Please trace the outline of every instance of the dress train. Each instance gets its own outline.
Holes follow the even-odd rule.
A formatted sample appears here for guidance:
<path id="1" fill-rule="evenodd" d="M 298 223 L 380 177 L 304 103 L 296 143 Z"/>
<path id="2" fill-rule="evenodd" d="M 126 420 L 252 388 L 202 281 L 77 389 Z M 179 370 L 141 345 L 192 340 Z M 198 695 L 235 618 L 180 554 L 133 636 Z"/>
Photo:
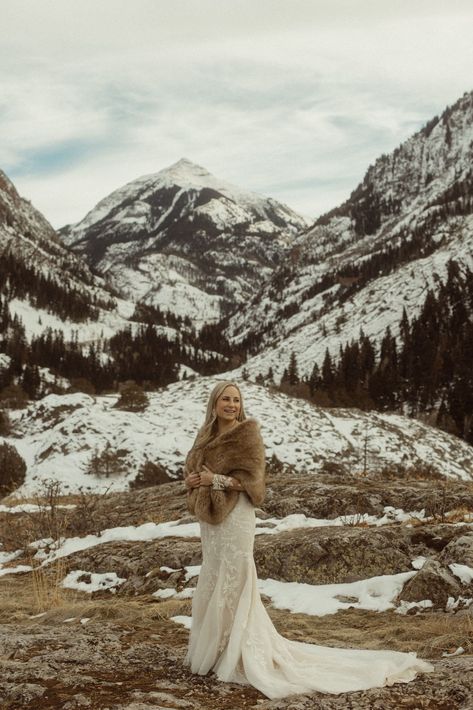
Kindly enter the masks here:
<path id="1" fill-rule="evenodd" d="M 257 584 L 257 577 L 253 554 L 255 527 L 254 507 L 246 495 L 242 493 L 234 509 L 219 525 L 200 522 L 203 556 L 202 567 L 192 604 L 192 624 L 185 663 L 194 673 L 205 674 L 212 669 L 220 680 L 252 685 L 269 698 L 281 698 L 292 694 L 316 691 L 335 694 L 411 681 L 420 672 L 430 672 L 435 669 L 431 664 L 418 658 L 414 652 L 336 648 L 289 640 L 277 632 L 261 600 Z"/>

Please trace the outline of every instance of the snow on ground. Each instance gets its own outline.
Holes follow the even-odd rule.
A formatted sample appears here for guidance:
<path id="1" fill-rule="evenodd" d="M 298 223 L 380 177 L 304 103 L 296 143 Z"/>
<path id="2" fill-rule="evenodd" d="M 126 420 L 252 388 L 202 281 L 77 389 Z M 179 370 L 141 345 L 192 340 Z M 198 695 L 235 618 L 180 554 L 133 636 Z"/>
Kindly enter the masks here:
<path id="1" fill-rule="evenodd" d="M 119 541 L 140 542 L 171 537 L 194 538 L 200 538 L 200 527 L 198 522 L 186 523 L 181 524 L 179 520 L 160 523 L 149 522 L 136 526 L 131 525 L 104 529 L 97 535 L 92 534 L 61 539 L 55 542 L 52 538 L 43 538 L 31 542 L 30 546 L 38 550 L 33 557 L 42 561 L 42 566 L 49 564 L 55 560 L 92 547 L 110 542 Z M 275 527 L 267 527 L 268 520 L 256 520 L 262 526 L 256 528 L 256 534 L 275 534 L 279 532 L 302 527 L 314 527 L 327 526 L 331 524 L 344 525 L 343 519 L 337 518 L 332 521 L 296 515 L 290 515 L 280 521 L 279 527 L 276 518 L 268 519 L 276 523 Z M 186 581 L 199 574 L 200 565 L 186 567 Z M 18 557 L 17 553 L 5 553 L 0 553 L 0 568 L 4 561 Z M 456 565 L 454 574 L 466 576 L 470 573 L 468 567 Z M 418 557 L 412 562 L 414 569 L 420 569 L 425 561 L 425 557 Z M 375 525 L 384 519 L 384 518 L 374 519 L 370 524 Z M 161 567 L 162 571 L 175 572 L 172 568 Z M 473 523 L 462 523 L 471 526 Z"/>
<path id="2" fill-rule="evenodd" d="M 395 607 L 393 601 L 401 591 L 405 583 L 415 575 L 417 571 L 410 571 L 391 575 L 383 575 L 348 583 L 317 585 L 295 582 L 287 582 L 270 579 L 258 579 L 258 586 L 260 593 L 270 597 L 274 608 L 287 609 L 292 612 L 320 616 L 335 613 L 340 610 L 352 607 L 374 611 L 385 611 Z M 162 599 L 179 599 L 193 597 L 193 588 L 185 589 L 178 593 L 174 587 L 155 591 L 153 596 Z"/>
<path id="3" fill-rule="evenodd" d="M 358 514 L 343 515 L 332 519 L 320 519 L 306 516 L 305 514 L 291 514 L 281 519 L 275 518 L 267 518 L 263 520 L 257 519 L 257 525 L 256 534 L 273 534 L 292 529 L 297 528 L 350 525 L 363 523 L 367 525 L 380 526 L 397 522 L 401 522 L 408 521 L 412 519 L 425 520 L 433 519 L 430 517 L 425 518 L 425 510 L 408 512 L 401 509 L 396 509 L 391 506 L 384 506 L 384 515 L 380 517 L 366 513 Z"/>
<path id="4" fill-rule="evenodd" d="M 433 607 L 433 602 L 428 599 L 417 602 L 410 602 L 402 600 L 398 607 L 394 611 L 399 614 L 405 615 L 412 609 L 418 609 L 420 610 Z"/>
<path id="5" fill-rule="evenodd" d="M 283 582 L 272 579 L 259 580 L 258 585 L 260 592 L 271 598 L 274 607 L 280 609 L 287 609 L 292 612 L 320 616 L 335 613 L 340 610 L 352 607 L 374 611 L 385 611 L 395 607 L 393 601 L 401 591 L 405 583 L 415 575 L 417 571 L 409 571 L 392 575 L 383 575 L 348 583 L 317 585 L 295 582 Z"/>
<path id="6" fill-rule="evenodd" d="M 174 621 L 176 623 L 183 625 L 185 628 L 190 629 L 192 620 L 190 616 L 181 615 L 177 615 L 177 616 L 170 617 L 170 620 Z"/>
<path id="7" fill-rule="evenodd" d="M 22 549 L 10 552 L 4 552 L 0 551 L 0 567 L 2 567 L 5 563 L 17 558 L 18 557 L 22 554 Z"/>
<path id="8" fill-rule="evenodd" d="M 470 584 L 473 580 L 473 568 L 463 564 L 451 563 L 449 567 L 453 574 L 458 577 L 463 584 Z"/>
<path id="9" fill-rule="evenodd" d="M 64 332 L 65 342 L 70 341 L 77 333 L 78 343 L 89 343 L 111 338 L 118 331 L 131 327 L 133 332 L 144 324 L 129 320 L 134 310 L 134 303 L 121 299 L 117 310 L 109 311 L 101 310 L 99 319 L 79 323 L 71 320 L 63 320 L 58 316 L 43 309 L 32 306 L 29 302 L 15 298 L 10 300 L 8 304 L 11 316 L 16 315 L 21 318 L 28 339 L 39 336 L 47 328 Z M 162 326 L 155 326 L 158 334 L 163 334 L 171 338 L 175 338 L 176 330 Z"/>
<path id="10" fill-rule="evenodd" d="M 468 607 L 473 603 L 473 598 L 468 597 L 464 597 L 460 595 L 456 600 L 453 596 L 448 597 L 447 603 L 445 609 L 447 611 L 453 611 L 460 606 L 463 608 Z"/>
<path id="11" fill-rule="evenodd" d="M 7 355 L 3 353 L 0 353 L 0 370 L 8 368 L 10 364 L 11 360 L 11 358 Z"/>
<path id="12" fill-rule="evenodd" d="M 253 332 L 255 324 L 273 321 L 277 323 L 266 337 L 266 347 L 237 368 L 223 373 L 224 377 L 240 379 L 244 368 L 253 380 L 260 373 L 264 375 L 272 368 L 275 379 L 279 380 L 288 364 L 291 352 L 296 353 L 299 374 L 309 376 L 315 362 L 322 367 L 326 349 L 334 359 L 338 360 L 340 346 L 359 338 L 360 330 L 379 344 L 388 325 L 393 336 L 397 336 L 404 306 L 408 310 L 410 320 L 418 314 L 429 288 L 436 292 L 440 282 L 446 280 L 448 260 L 452 259 L 473 269 L 473 215 L 467 215 L 460 220 L 455 216 L 442 223 L 432 237 L 446 243 L 430 255 L 400 265 L 389 274 L 378 276 L 347 300 L 327 308 L 325 299 L 332 289 L 328 289 L 318 294 L 309 302 L 304 300 L 294 315 L 284 319 L 277 318 L 277 310 L 291 303 L 300 303 L 304 293 L 314 282 L 334 270 L 334 256 L 323 242 L 318 255 L 309 255 L 309 264 L 299 266 L 290 285 L 284 291 L 284 301 L 272 303 L 265 292 L 259 303 L 233 315 L 226 335 L 238 342 Z M 357 240 L 352 247 L 344 247 L 336 256 L 337 267 L 350 263 L 361 262 L 376 249 L 372 234 Z M 332 222 L 332 241 L 338 241 L 339 236 Z M 315 228 L 316 242 L 320 242 L 320 228 Z M 380 247 L 387 236 L 383 228 Z M 302 237 L 305 243 L 309 237 L 305 233 Z M 396 231 L 401 227 L 399 222 Z"/>
<path id="13" fill-rule="evenodd" d="M 51 510 L 51 506 L 47 505 L 41 505 L 26 503 L 11 506 L 0 504 L 0 512 L 11 513 L 13 514 L 26 512 L 33 513 L 41 511 Z M 64 505 L 56 505 L 55 508 L 68 509 L 72 509 L 76 507 L 76 504 L 66 504 Z"/>
<path id="14" fill-rule="evenodd" d="M 22 410 L 11 413 L 17 436 L 5 439 L 15 446 L 28 464 L 26 482 L 13 496 L 32 495 L 46 478 L 63 481 L 65 492 L 75 492 L 81 487 L 95 492 L 127 490 L 142 464 L 147 460 L 160 464 L 174 477 L 180 477 L 184 460 L 204 419 L 208 395 L 220 378 L 206 377 L 173 383 L 158 391 L 149 393 L 150 406 L 140 414 L 114 409 L 117 395 L 93 397 L 80 393 L 65 395 L 50 395 Z M 268 459 L 274 454 L 282 462 L 293 465 L 300 472 L 317 473 L 326 462 L 343 463 L 355 473 L 363 469 L 366 435 L 368 439 L 367 454 L 368 470 L 374 470 L 390 464 L 417 465 L 430 464 L 447 476 L 468 480 L 473 479 L 473 448 L 458 438 L 404 416 L 351 409 L 324 409 L 253 383 L 243 382 L 241 386 L 247 415 L 254 417 L 260 422 Z M 86 470 L 93 454 L 102 451 L 108 444 L 113 451 L 122 451 L 127 470 L 124 474 L 105 478 L 87 474 Z"/>
<path id="15" fill-rule="evenodd" d="M 0 568 L 0 577 L 8 574 L 28 572 L 32 570 L 32 567 L 28 565 L 17 565 L 19 566 L 4 568 Z"/>
<path id="16" fill-rule="evenodd" d="M 259 591 L 270 598 L 274 607 L 297 613 L 321 616 L 352 607 L 376 611 L 384 611 L 395 607 L 394 600 L 400 593 L 406 581 L 412 578 L 427 560 L 423 557 L 417 557 L 411 562 L 414 570 L 391 575 L 383 575 L 348 583 L 317 585 L 295 582 L 287 582 L 271 579 L 258 580 Z M 183 537 L 197 537 L 199 533 L 198 523 L 188 523 L 180 525 L 178 520 L 165 523 L 147 523 L 137 526 L 126 526 L 107 529 L 96 535 L 63 539 L 57 544 L 50 538 L 38 540 L 30 544 L 38 550 L 34 556 L 44 566 L 57 559 L 94 546 L 116 540 L 143 541 L 172 536 Z M 127 579 L 118 577 L 115 572 L 93 573 L 83 570 L 73 570 L 68 573 L 61 584 L 65 587 L 89 593 L 100 590 L 109 589 L 112 593 Z M 3 564 L 19 557 L 23 551 L 19 550 L 13 552 L 0 552 L 0 575 L 32 571 L 29 565 L 3 568 Z M 259 534 L 272 533 L 306 525 L 308 519 L 303 516 L 286 516 L 280 528 L 258 528 Z M 193 587 L 183 589 L 179 592 L 173 587 L 158 590 L 152 594 L 159 599 L 181 599 L 192 598 L 194 591 Z M 449 565 L 452 572 L 465 584 L 473 582 L 473 569 L 465 565 L 453 563 Z M 404 615 L 413 607 L 421 609 L 433 605 L 429 599 L 414 603 L 402 602 L 395 611 Z M 188 582 L 200 574 L 201 565 L 190 565 L 185 567 L 185 581 Z M 161 567 L 163 571 L 170 573 L 179 571 L 175 568 Z M 452 598 L 447 610 L 455 608 L 456 601 Z M 404 519 L 404 515 L 398 515 L 398 519 Z M 473 601 L 465 599 L 465 604 Z M 324 524 L 328 521 L 317 521 Z M 263 524 L 269 521 L 258 521 Z M 270 522 L 278 522 L 273 518 Z"/>
<path id="17" fill-rule="evenodd" d="M 92 573 L 82 570 L 75 570 L 69 572 L 62 582 L 62 586 L 68 588 L 90 593 L 98 591 L 102 591 L 107 589 L 114 593 L 117 587 L 125 582 L 127 578 L 119 578 L 115 572 L 99 573 Z M 81 576 L 90 581 L 81 580 Z"/>
<path id="18" fill-rule="evenodd" d="M 33 558 L 42 560 L 41 566 L 45 566 L 57 559 L 99 545 L 114 541 L 130 541 L 134 542 L 151 540 L 168 537 L 199 537 L 198 523 L 192 523 L 177 525 L 178 521 L 157 524 L 151 522 L 136 526 L 128 526 L 109 528 L 102 531 L 100 535 L 88 535 L 81 537 L 62 538 L 57 546 L 50 538 L 33 541 L 30 545 L 38 549 Z"/>

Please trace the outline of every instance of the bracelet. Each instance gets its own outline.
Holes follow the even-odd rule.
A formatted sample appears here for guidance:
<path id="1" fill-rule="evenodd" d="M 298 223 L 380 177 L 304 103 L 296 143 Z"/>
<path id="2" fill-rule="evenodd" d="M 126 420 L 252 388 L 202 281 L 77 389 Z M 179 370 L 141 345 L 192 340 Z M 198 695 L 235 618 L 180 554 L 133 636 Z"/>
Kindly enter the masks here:
<path id="1" fill-rule="evenodd" d="M 214 474 L 212 484 L 212 490 L 223 490 L 229 487 L 231 487 L 232 483 L 229 477 L 224 475 L 218 474 Z"/>

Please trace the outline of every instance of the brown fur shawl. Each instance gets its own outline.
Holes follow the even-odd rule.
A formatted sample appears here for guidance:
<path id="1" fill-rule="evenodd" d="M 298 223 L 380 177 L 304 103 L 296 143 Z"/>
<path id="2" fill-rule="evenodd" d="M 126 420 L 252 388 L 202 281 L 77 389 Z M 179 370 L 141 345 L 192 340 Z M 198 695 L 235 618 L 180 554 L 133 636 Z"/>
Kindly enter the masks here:
<path id="1" fill-rule="evenodd" d="M 260 505 L 264 499 L 265 491 L 265 452 L 259 424 L 256 419 L 247 418 L 230 429 L 215 437 L 202 448 L 194 447 L 187 454 L 184 472 L 200 471 L 204 463 L 213 473 L 234 476 L 242 485 L 254 506 Z M 187 498 L 188 509 L 200 520 L 214 524 L 220 523 L 236 505 L 240 492 L 235 490 L 213 490 L 211 486 L 201 486 L 188 491 Z"/>

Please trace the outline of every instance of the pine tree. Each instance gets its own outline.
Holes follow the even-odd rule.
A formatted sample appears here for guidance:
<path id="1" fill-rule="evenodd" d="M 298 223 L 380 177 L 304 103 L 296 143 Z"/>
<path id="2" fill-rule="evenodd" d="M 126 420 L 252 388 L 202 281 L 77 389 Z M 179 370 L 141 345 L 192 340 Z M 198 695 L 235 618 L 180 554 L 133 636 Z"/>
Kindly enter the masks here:
<path id="1" fill-rule="evenodd" d="M 294 351 L 292 351 L 290 357 L 287 377 L 289 384 L 294 385 L 298 384 L 300 380 L 298 373 L 298 368 L 296 356 Z"/>
<path id="2" fill-rule="evenodd" d="M 322 382 L 324 389 L 329 390 L 331 389 L 334 383 L 334 370 L 331 357 L 328 348 L 326 348 L 324 359 L 322 366 Z"/>

